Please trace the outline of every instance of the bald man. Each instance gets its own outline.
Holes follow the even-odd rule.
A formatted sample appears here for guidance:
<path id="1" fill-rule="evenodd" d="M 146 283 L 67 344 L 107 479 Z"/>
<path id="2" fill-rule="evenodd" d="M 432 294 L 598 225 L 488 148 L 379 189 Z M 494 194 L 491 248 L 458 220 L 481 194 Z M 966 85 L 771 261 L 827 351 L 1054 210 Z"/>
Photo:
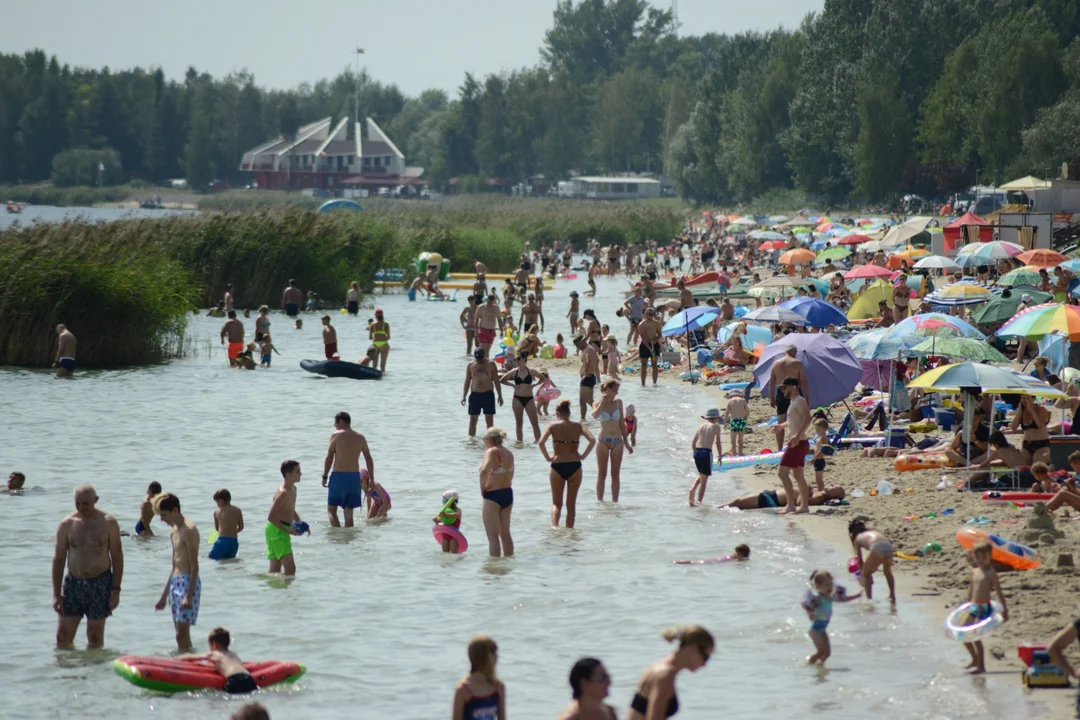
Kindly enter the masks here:
<path id="1" fill-rule="evenodd" d="M 53 608 L 58 615 L 57 646 L 61 648 L 71 647 L 82 618 L 86 616 L 88 649 L 103 646 L 105 622 L 119 603 L 124 564 L 118 523 L 112 516 L 96 509 L 97 495 L 93 486 L 85 484 L 76 487 L 74 493 L 75 511 L 59 523 L 52 566 Z"/>

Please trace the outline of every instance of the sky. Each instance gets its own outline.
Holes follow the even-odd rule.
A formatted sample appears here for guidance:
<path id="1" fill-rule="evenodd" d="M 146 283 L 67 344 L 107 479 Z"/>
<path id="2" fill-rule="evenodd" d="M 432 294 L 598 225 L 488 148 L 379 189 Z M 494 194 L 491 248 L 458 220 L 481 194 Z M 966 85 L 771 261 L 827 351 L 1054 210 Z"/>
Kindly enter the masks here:
<path id="1" fill-rule="evenodd" d="M 455 96 L 466 70 L 480 76 L 537 64 L 545 31 L 551 26 L 555 0 L 351 0 L 326 4 L 267 0 L 187 0 L 181 3 L 138 0 L 36 0 L 6 4 L 0 29 L 0 53 L 20 53 L 37 47 L 73 66 L 120 68 L 160 66 L 170 79 L 180 79 L 190 65 L 219 77 L 235 70 L 249 69 L 260 86 L 282 89 L 334 76 L 347 67 L 354 67 L 356 47 L 364 48 L 361 64 L 376 81 L 396 85 L 409 96 L 430 88 L 440 88 Z M 681 34 L 729 33 L 797 26 L 808 12 L 820 12 L 825 0 L 677 0 Z M 669 9 L 672 0 L 648 0 L 654 5 Z"/>

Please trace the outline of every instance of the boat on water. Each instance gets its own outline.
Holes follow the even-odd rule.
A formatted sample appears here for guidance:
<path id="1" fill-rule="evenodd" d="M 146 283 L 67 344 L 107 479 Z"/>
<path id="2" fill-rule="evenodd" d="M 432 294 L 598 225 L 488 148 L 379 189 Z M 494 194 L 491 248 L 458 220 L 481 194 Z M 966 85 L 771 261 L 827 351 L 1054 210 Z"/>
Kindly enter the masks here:
<path id="1" fill-rule="evenodd" d="M 307 359 L 299 361 L 301 368 L 309 372 L 327 377 L 342 377 L 354 379 L 378 379 L 382 378 L 382 372 L 375 368 L 341 360 L 314 360 Z"/>

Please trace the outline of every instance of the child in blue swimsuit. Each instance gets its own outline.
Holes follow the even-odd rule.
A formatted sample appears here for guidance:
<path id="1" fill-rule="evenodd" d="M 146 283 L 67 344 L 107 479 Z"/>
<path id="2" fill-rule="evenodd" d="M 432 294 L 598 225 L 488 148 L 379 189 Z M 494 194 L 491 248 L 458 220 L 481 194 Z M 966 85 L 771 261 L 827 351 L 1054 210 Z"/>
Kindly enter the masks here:
<path id="1" fill-rule="evenodd" d="M 844 587 L 834 584 L 832 575 L 826 571 L 816 571 L 810 576 L 811 587 L 807 589 L 803 597 L 802 606 L 812 622 L 808 632 L 817 652 L 807 658 L 808 664 L 823 663 L 832 654 L 827 630 L 831 618 L 833 603 L 851 601 L 861 596 L 861 592 L 854 595 L 848 595 Z"/>

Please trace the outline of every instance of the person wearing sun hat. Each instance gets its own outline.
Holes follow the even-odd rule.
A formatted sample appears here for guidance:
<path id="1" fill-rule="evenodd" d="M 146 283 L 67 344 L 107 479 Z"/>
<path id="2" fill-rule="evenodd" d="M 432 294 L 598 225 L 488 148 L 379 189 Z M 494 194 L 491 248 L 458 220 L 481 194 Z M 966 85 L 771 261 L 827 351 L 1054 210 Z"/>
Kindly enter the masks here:
<path id="1" fill-rule="evenodd" d="M 721 442 L 722 432 L 720 424 L 721 414 L 718 408 L 709 408 L 702 417 L 706 422 L 702 423 L 695 434 L 692 443 L 693 458 L 697 471 L 697 476 L 689 491 L 689 503 L 691 507 L 702 503 L 708 479 L 712 473 L 713 460 L 712 447 L 716 447 L 718 461 L 723 455 Z M 695 503 L 695 489 L 697 493 L 697 499 Z"/>

